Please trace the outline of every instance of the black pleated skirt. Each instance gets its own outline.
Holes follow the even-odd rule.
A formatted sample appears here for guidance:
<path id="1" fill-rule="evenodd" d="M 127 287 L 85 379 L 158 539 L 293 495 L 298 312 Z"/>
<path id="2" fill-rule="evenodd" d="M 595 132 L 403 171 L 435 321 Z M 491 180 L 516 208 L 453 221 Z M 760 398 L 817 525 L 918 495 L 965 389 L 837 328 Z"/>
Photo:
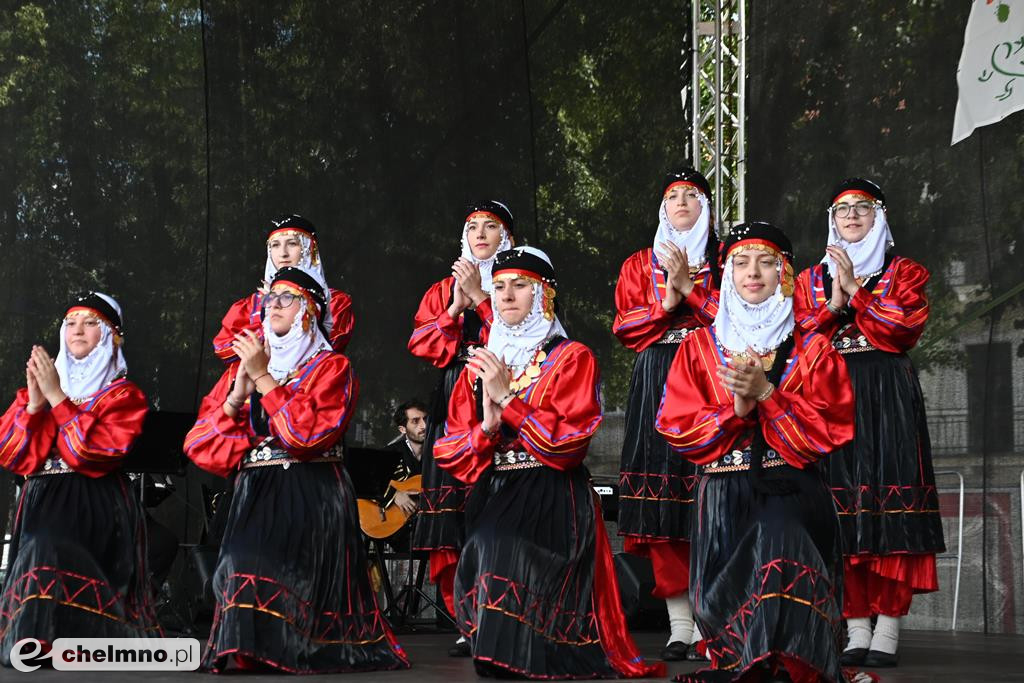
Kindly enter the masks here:
<path id="1" fill-rule="evenodd" d="M 786 473 L 798 483 L 800 492 L 783 496 L 755 495 L 746 472 L 702 475 L 699 491 L 699 512 L 691 547 L 691 592 L 696 620 L 708 644 L 708 651 L 719 669 L 734 672 L 737 680 L 744 672 L 778 657 L 793 659 L 816 670 L 825 681 L 843 681 L 838 658 L 841 633 L 841 581 L 842 563 L 838 523 L 826 485 L 819 471 L 790 471 Z"/>
<path id="2" fill-rule="evenodd" d="M 215 671 L 226 668 L 230 656 L 236 654 L 291 673 L 322 673 L 406 668 L 408 662 L 377 605 L 370 583 L 351 483 L 344 468 L 331 462 L 248 468 L 238 474 L 213 583 L 217 608 L 203 665 Z"/>
<path id="3" fill-rule="evenodd" d="M 478 672 L 484 675 L 516 674 L 530 678 L 600 678 L 617 676 L 602 647 L 593 601 L 595 574 L 595 512 L 588 472 L 583 466 L 565 473 L 545 466 L 528 469 L 486 473 L 476 484 L 467 504 L 468 536 L 456 571 L 455 590 L 456 617 L 460 629 L 470 641 Z"/>
<path id="4" fill-rule="evenodd" d="M 143 511 L 127 476 L 118 472 L 95 479 L 75 473 L 29 477 L 23 486 L 12 538 L 9 567 L 0 604 L 0 662 L 8 666 L 12 645 L 25 637 L 51 643 L 60 637 L 95 638 L 137 638 L 158 636 L 160 632 L 153 609 L 146 565 L 146 541 Z"/>
<path id="5" fill-rule="evenodd" d="M 422 469 L 422 491 L 418 501 L 419 509 L 413 543 L 415 550 L 437 550 L 446 549 L 459 551 L 463 545 L 465 534 L 464 507 L 469 486 L 437 466 L 433 456 L 433 446 L 436 440 L 443 436 L 449 401 L 456 382 L 466 363 L 456 360 L 444 369 L 431 399 L 427 430 L 421 457 Z"/>
<path id="6" fill-rule="evenodd" d="M 844 355 L 856 398 L 856 433 L 853 441 L 826 458 L 828 476 L 842 527 L 844 552 L 849 555 L 885 555 L 897 553 L 927 554 L 944 552 L 945 548 L 934 475 L 924 400 L 916 371 L 907 355 L 874 351 Z"/>
<path id="7" fill-rule="evenodd" d="M 674 451 L 655 429 L 655 419 L 659 408 L 670 366 L 678 349 L 679 344 L 655 344 L 639 353 L 632 373 L 625 419 L 625 430 L 620 465 L 620 481 L 618 529 L 620 534 L 675 540 L 689 540 L 691 531 L 691 519 L 697 483 L 696 467 Z"/>

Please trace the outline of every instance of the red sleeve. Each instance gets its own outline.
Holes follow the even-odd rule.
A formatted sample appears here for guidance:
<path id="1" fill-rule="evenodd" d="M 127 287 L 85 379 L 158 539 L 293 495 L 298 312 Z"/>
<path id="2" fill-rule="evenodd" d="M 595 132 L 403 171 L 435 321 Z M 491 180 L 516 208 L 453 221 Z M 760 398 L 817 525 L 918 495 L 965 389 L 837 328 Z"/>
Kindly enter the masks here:
<path id="1" fill-rule="evenodd" d="M 337 353 L 343 353 L 351 339 L 354 327 L 354 316 L 351 298 L 347 293 L 331 289 L 330 307 L 333 323 L 329 341 Z"/>
<path id="2" fill-rule="evenodd" d="M 27 475 L 39 470 L 52 448 L 56 432 L 56 425 L 47 406 L 34 414 L 28 414 L 26 410 L 28 399 L 27 389 L 23 388 L 18 390 L 15 400 L 0 419 L 0 466 L 15 474 Z"/>
<path id="3" fill-rule="evenodd" d="M 633 253 L 622 265 L 616 286 L 615 295 L 616 316 L 613 325 L 612 331 L 624 346 L 638 352 L 643 350 L 659 339 L 671 328 L 673 315 L 662 308 L 662 295 L 655 283 L 651 263 L 651 249 Z"/>
<path id="4" fill-rule="evenodd" d="M 820 288 L 820 269 L 822 265 L 815 268 L 809 268 L 800 273 L 796 282 L 793 304 L 796 324 L 805 332 L 816 332 L 828 339 L 832 339 L 838 328 L 839 316 L 831 312 L 824 303 L 831 296 L 831 292 L 827 293 L 825 300 L 819 300 L 814 291 L 814 281 L 818 282 Z"/>
<path id="5" fill-rule="evenodd" d="M 906 352 L 914 347 L 923 332 L 929 313 L 929 304 L 925 294 L 925 287 L 930 277 L 929 273 L 924 267 L 909 259 L 901 258 L 894 264 L 889 286 L 881 295 L 875 295 L 861 287 L 852 298 L 850 304 L 856 310 L 855 319 L 858 328 L 877 349 L 894 353 Z"/>
<path id="6" fill-rule="evenodd" d="M 600 378 L 596 360 L 590 350 L 580 343 L 568 342 L 557 347 L 551 354 L 551 366 L 525 394 L 525 398 L 514 397 L 502 412 L 502 422 L 517 431 L 519 439 L 525 450 L 550 467 L 561 470 L 568 470 L 577 467 L 585 457 L 591 439 L 603 419 L 600 398 Z"/>
<path id="7" fill-rule="evenodd" d="M 854 433 L 855 407 L 853 391 L 845 362 L 824 337 L 819 335 L 809 335 L 796 341 L 802 347 L 795 362 L 799 365 L 780 384 L 767 400 L 759 402 L 757 410 L 765 438 L 770 448 L 775 449 L 792 467 L 805 468 L 852 440 Z"/>
<path id="8" fill-rule="evenodd" d="M 491 464 L 498 437 L 488 437 L 483 431 L 476 413 L 476 402 L 471 376 L 464 368 L 457 380 L 450 400 L 444 435 L 435 442 L 433 449 L 433 456 L 438 466 L 444 469 L 463 482 L 474 483 Z"/>
<path id="9" fill-rule="evenodd" d="M 186 437 L 183 451 L 198 467 L 214 474 L 225 477 L 236 468 L 244 455 L 251 447 L 251 430 L 249 426 L 249 407 L 248 399 L 236 418 L 231 418 L 223 412 L 223 405 L 231 389 L 239 364 L 235 363 L 227 368 L 218 382 L 204 398 L 199 409 L 197 421 Z"/>
<path id="10" fill-rule="evenodd" d="M 490 297 L 488 297 L 477 306 L 475 311 L 480 318 L 482 323 L 481 332 L 481 336 L 479 340 L 480 344 L 486 344 L 488 339 L 490 328 L 493 322 L 494 317 L 492 305 Z"/>
<path id="11" fill-rule="evenodd" d="M 148 408 L 144 394 L 135 384 L 125 380 L 110 386 L 79 407 L 68 398 L 52 408 L 50 412 L 58 428 L 56 444 L 62 458 L 75 472 L 92 477 L 100 477 L 116 469 L 142 431 L 143 424 Z"/>
<path id="12" fill-rule="evenodd" d="M 316 358 L 307 375 L 293 384 L 277 387 L 262 397 L 261 402 L 268 415 L 270 431 L 290 454 L 301 459 L 309 459 L 320 455 L 340 440 L 353 413 L 358 393 L 358 384 L 349 361 L 344 355 L 334 353 Z"/>
<path id="13" fill-rule="evenodd" d="M 752 417 L 740 418 L 735 413 L 733 395 L 723 387 L 716 374 L 717 366 L 723 362 L 709 332 L 703 329 L 683 340 L 669 370 L 665 389 L 656 419 L 656 428 L 673 449 L 689 460 L 699 464 L 707 464 L 735 446 L 736 442 L 757 424 Z"/>
<path id="14" fill-rule="evenodd" d="M 256 332 L 262 339 L 262 329 L 259 317 L 259 294 L 253 294 L 235 302 L 223 317 L 221 329 L 214 338 L 213 343 L 215 355 L 223 361 L 229 363 L 237 361 L 237 357 L 231 347 L 236 335 L 246 328 Z"/>
<path id="15" fill-rule="evenodd" d="M 719 290 L 715 288 L 714 283 L 709 271 L 703 269 L 698 275 L 703 275 L 703 284 L 695 281 L 694 288 L 685 300 L 685 304 L 691 311 L 694 319 L 702 326 L 709 326 L 713 323 L 718 312 L 719 304 Z"/>
<path id="16" fill-rule="evenodd" d="M 457 355 L 461 343 L 462 327 L 461 315 L 458 320 L 453 320 L 446 310 L 450 302 L 453 278 L 449 277 L 435 284 L 426 292 L 414 317 L 414 330 L 408 343 L 408 349 L 415 356 L 428 361 L 438 368 L 445 368 Z"/>

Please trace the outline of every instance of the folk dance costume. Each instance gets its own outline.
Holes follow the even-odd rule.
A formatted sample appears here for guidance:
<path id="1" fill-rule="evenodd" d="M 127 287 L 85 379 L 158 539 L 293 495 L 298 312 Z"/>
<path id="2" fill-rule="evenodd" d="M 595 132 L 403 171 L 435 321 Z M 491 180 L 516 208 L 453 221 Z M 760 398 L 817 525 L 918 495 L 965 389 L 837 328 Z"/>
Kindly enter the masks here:
<path id="1" fill-rule="evenodd" d="M 460 630 L 469 639 L 478 674 L 489 676 L 519 676 L 536 679 L 664 676 L 664 665 L 645 665 L 626 629 L 608 541 L 586 468 L 582 464 L 590 440 L 601 421 L 598 368 L 590 349 L 567 338 L 554 312 L 555 274 L 545 254 L 535 249 L 523 247 L 500 253 L 494 266 L 495 287 L 502 279 L 509 288 L 525 279 L 532 289 L 532 306 L 523 321 L 511 326 L 495 315 L 487 348 L 512 378 L 500 425 L 491 435 L 483 431 L 483 388 L 469 367 L 459 375 L 451 400 L 445 434 L 434 446 L 436 464 L 473 486 L 466 508 L 468 536 L 459 560 L 455 585 L 455 613 Z"/>
<path id="2" fill-rule="evenodd" d="M 343 466 L 338 445 L 354 409 L 358 385 L 346 356 L 333 352 L 321 326 L 327 302 L 318 283 L 301 269 L 283 268 L 276 274 L 270 296 L 279 296 L 281 307 L 300 306 L 289 332 L 276 334 L 269 320 L 264 321 L 264 335 L 271 347 L 268 370 L 253 380 L 276 385 L 261 396 L 257 389 L 243 402 L 231 397 L 237 373 L 246 371 L 242 363 L 232 364 L 200 406 L 199 418 L 185 440 L 185 452 L 200 468 L 224 477 L 237 472 L 231 505 L 213 581 L 216 610 L 203 666 L 219 672 L 233 662 L 242 669 L 263 665 L 291 673 L 317 673 L 406 668 L 409 664 L 380 611 L 370 584 L 351 482 Z M 284 297 L 297 297 L 285 306 Z"/>
<path id="3" fill-rule="evenodd" d="M 60 347 L 55 363 L 62 401 L 31 406 L 29 388 L 22 388 L 0 421 L 0 465 L 12 473 L 25 476 L 11 538 L 9 567 L 0 602 L 0 662 L 9 667 L 12 647 L 23 638 L 34 638 L 49 646 L 60 637 L 137 638 L 161 635 L 151 601 L 146 561 L 146 539 L 143 509 L 126 475 L 119 470 L 123 459 L 140 433 L 147 410 L 146 398 L 137 386 L 125 378 L 127 368 L 122 350 L 122 316 L 117 302 L 103 294 L 89 292 L 69 307 L 60 331 Z M 66 338 L 69 324 L 99 328 L 99 341 L 85 357 L 75 357 Z M 33 360 L 51 363 L 41 349 L 33 352 Z"/>
<path id="4" fill-rule="evenodd" d="M 815 463 L 853 436 L 853 395 L 843 362 L 825 337 L 812 333 L 793 337 L 791 245 L 781 230 L 762 222 L 734 227 L 724 244 L 724 268 L 718 314 L 713 325 L 689 334 L 673 362 L 656 424 L 658 430 L 681 456 L 702 466 L 691 550 L 691 589 L 696 617 L 715 668 L 676 678 L 681 681 L 744 681 L 791 680 L 797 683 L 846 681 L 839 665 L 841 552 L 838 525 L 828 487 Z M 737 415 L 737 398 L 716 373 L 719 365 L 753 362 L 746 349 L 756 353 L 770 383 L 745 416 Z M 747 303 L 734 280 L 734 259 L 762 259 L 766 253 L 775 259 L 779 282 L 772 295 L 761 303 Z"/>
<path id="5" fill-rule="evenodd" d="M 354 320 L 350 295 L 327 286 L 315 225 L 298 215 L 285 215 L 273 221 L 267 235 L 267 257 L 265 267 L 263 288 L 235 302 L 223 317 L 221 329 L 213 340 L 214 352 L 222 360 L 228 363 L 238 360 L 231 347 L 236 335 L 247 329 L 262 335 L 263 290 L 272 281 L 278 269 L 275 265 L 270 252 L 270 242 L 276 238 L 298 237 L 302 249 L 300 261 L 296 266 L 312 276 L 328 295 L 328 307 L 323 324 L 327 338 L 336 352 L 343 354 L 353 334 Z"/>
<path id="6" fill-rule="evenodd" d="M 828 459 L 828 475 L 843 531 L 845 562 L 844 610 L 850 638 L 843 662 L 873 666 L 895 666 L 900 617 L 907 614 L 914 594 L 938 590 L 935 555 L 945 550 L 922 392 L 916 371 L 906 352 L 913 348 L 923 331 L 930 308 L 924 291 L 930 273 L 911 259 L 886 253 L 892 245 L 882 191 L 874 184 L 861 178 L 844 181 L 831 196 L 828 245 L 842 247 L 852 264 L 856 290 L 852 297 L 843 293 L 847 306 L 834 306 L 832 299 L 837 266 L 830 257 L 799 275 L 794 304 L 797 322 L 804 330 L 815 331 L 831 341 L 847 365 L 856 397 L 856 438 Z M 841 237 L 836 221 L 855 214 L 858 228 L 873 216 L 873 224 L 862 238 L 852 244 Z M 879 617 L 872 634 L 871 616 Z M 837 219 L 835 212 L 840 206 L 844 216 Z"/>
<path id="7" fill-rule="evenodd" d="M 455 568 L 465 537 L 464 506 L 469 486 L 438 467 L 433 456 L 433 444 L 443 434 L 449 401 L 456 380 L 464 367 L 470 346 L 486 344 L 493 318 L 491 300 L 487 297 L 474 308 L 467 308 L 454 318 L 448 313 L 457 283 L 454 277 L 449 276 L 431 286 L 423 297 L 414 318 L 414 329 L 407 347 L 414 356 L 429 362 L 442 371 L 430 401 L 427 431 L 422 450 L 422 487 L 418 502 L 419 514 L 413 540 L 414 550 L 430 551 L 430 581 L 437 585 L 448 609 L 454 614 L 453 591 Z M 483 292 L 489 293 L 495 255 L 483 260 L 475 256 L 469 241 L 470 221 L 478 216 L 496 220 L 503 232 L 496 253 L 510 248 L 514 227 L 513 217 L 507 206 L 497 201 L 485 201 L 470 205 L 466 211 L 461 240 L 461 257 L 479 267 Z M 451 651 L 454 656 L 467 654 L 465 644 Z"/>
<path id="8" fill-rule="evenodd" d="M 689 594 L 689 545 L 692 507 L 696 492 L 697 473 L 695 465 L 678 457 L 654 428 L 654 421 L 670 365 L 683 338 L 694 330 L 712 324 L 718 309 L 718 240 L 713 228 L 710 186 L 705 177 L 690 167 L 667 174 L 663 184 L 658 226 L 653 246 L 630 255 L 620 270 L 615 295 L 617 313 L 612 330 L 624 346 L 639 353 L 631 377 L 620 466 L 619 533 L 625 536 L 625 551 L 651 558 L 655 581 L 654 596 L 666 599 L 672 631 L 662 657 L 669 660 L 685 659 L 690 642 L 695 640 Z M 664 305 L 668 275 L 657 257 L 669 241 L 686 252 L 693 290 L 669 312 Z M 668 213 L 670 194 L 674 201 L 678 192 L 696 194 L 700 212 L 690 230 L 676 230 Z"/>

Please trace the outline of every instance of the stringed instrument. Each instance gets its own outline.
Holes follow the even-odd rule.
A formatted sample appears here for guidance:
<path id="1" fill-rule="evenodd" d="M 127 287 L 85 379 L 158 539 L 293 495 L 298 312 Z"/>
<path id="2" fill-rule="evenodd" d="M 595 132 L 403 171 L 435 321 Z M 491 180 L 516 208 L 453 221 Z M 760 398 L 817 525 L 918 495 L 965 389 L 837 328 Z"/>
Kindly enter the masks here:
<path id="1" fill-rule="evenodd" d="M 360 526 L 364 534 L 371 538 L 378 539 L 385 539 L 391 536 L 403 527 L 411 515 L 406 515 L 394 502 L 382 511 L 385 519 L 381 519 L 381 507 L 377 502 L 367 499 L 357 499 Z M 420 491 L 422 475 L 414 475 L 403 481 L 390 480 L 390 486 L 399 491 Z"/>

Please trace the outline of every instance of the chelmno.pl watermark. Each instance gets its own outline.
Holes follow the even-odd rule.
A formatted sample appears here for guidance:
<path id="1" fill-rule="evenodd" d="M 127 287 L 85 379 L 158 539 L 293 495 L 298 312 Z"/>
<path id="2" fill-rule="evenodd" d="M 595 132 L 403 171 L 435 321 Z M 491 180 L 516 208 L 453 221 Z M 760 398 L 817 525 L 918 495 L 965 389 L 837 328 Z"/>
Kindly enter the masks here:
<path id="1" fill-rule="evenodd" d="M 15 643 L 10 653 L 11 666 L 19 671 L 28 672 L 36 670 L 48 660 L 55 670 L 80 671 L 192 671 L 198 669 L 200 663 L 201 649 L 199 641 L 191 638 L 56 638 L 48 652 L 44 652 L 40 641 L 28 637 Z"/>

